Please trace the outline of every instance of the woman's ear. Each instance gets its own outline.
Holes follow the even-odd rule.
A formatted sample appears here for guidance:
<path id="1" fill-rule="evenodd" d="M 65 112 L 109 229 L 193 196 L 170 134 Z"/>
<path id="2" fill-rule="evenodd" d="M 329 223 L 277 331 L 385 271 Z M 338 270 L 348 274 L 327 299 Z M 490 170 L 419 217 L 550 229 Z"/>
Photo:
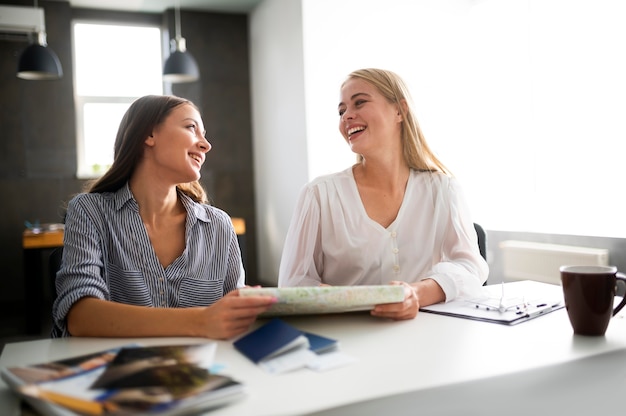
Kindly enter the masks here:
<path id="1" fill-rule="evenodd" d="M 406 100 L 404 99 L 402 99 L 398 105 L 397 108 L 397 116 L 399 117 L 398 121 L 403 121 L 403 117 L 402 114 L 406 114 L 408 111 L 408 105 Z"/>
<path id="2" fill-rule="evenodd" d="M 155 142 L 154 139 L 153 134 L 151 134 L 145 139 L 144 143 L 148 146 L 150 147 L 154 146 Z"/>

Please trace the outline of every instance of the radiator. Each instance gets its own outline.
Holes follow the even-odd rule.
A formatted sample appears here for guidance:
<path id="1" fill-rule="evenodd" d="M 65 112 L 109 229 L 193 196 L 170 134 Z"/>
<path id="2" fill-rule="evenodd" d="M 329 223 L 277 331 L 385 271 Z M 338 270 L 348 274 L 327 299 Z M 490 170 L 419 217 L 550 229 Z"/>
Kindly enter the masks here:
<path id="1" fill-rule="evenodd" d="M 505 281 L 520 280 L 532 280 L 555 284 L 560 284 L 560 275 L 559 268 L 563 265 L 609 265 L 609 249 L 603 249 L 520 241 L 509 240 L 501 242 L 499 246 L 501 251 L 503 263 L 503 275 Z"/>

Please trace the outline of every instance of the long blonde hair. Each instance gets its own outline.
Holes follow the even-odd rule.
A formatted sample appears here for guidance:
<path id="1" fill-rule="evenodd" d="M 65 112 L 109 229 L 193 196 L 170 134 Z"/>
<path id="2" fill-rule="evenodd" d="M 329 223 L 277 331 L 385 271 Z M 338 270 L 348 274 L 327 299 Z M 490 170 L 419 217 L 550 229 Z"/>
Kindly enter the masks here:
<path id="1" fill-rule="evenodd" d="M 413 106 L 409 91 L 403 80 L 392 71 L 373 68 L 366 68 L 351 72 L 344 83 L 351 79 L 362 79 L 375 87 L 389 103 L 397 105 L 402 114 L 401 137 L 404 158 L 410 168 L 421 171 L 437 171 L 451 176 L 450 171 L 436 156 L 427 144 L 414 114 Z M 357 162 L 361 163 L 363 159 L 362 155 L 357 155 Z"/>

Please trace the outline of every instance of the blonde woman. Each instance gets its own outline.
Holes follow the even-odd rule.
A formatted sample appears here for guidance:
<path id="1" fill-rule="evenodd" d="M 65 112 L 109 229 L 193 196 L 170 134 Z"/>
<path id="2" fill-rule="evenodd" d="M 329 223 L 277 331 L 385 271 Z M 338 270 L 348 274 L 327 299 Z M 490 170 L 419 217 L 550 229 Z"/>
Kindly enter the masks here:
<path id="1" fill-rule="evenodd" d="M 397 319 L 410 319 L 416 316 L 420 307 L 451 300 L 462 295 L 476 295 L 487 278 L 488 266 L 480 254 L 472 219 L 459 184 L 433 153 L 424 139 L 413 111 L 409 93 L 402 79 L 391 71 L 370 68 L 353 71 L 341 85 L 338 109 L 340 131 L 349 147 L 357 156 L 357 163 L 344 171 L 318 178 L 305 186 L 300 195 L 285 242 L 279 273 L 279 286 L 360 285 L 400 284 L 405 287 L 405 302 L 375 306 L 371 313 L 376 316 Z"/>

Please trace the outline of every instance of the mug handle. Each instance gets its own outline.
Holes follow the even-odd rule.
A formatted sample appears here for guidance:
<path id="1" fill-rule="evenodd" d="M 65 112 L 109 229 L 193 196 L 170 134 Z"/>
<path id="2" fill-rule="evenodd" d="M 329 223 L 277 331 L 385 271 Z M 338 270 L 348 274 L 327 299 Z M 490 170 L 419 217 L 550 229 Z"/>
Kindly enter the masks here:
<path id="1" fill-rule="evenodd" d="M 626 296 L 624 296 L 622 300 L 614 310 L 612 316 L 615 316 L 625 305 L 626 307 Z M 622 281 L 626 286 L 626 274 L 619 272 L 616 275 L 616 280 L 618 281 Z"/>

